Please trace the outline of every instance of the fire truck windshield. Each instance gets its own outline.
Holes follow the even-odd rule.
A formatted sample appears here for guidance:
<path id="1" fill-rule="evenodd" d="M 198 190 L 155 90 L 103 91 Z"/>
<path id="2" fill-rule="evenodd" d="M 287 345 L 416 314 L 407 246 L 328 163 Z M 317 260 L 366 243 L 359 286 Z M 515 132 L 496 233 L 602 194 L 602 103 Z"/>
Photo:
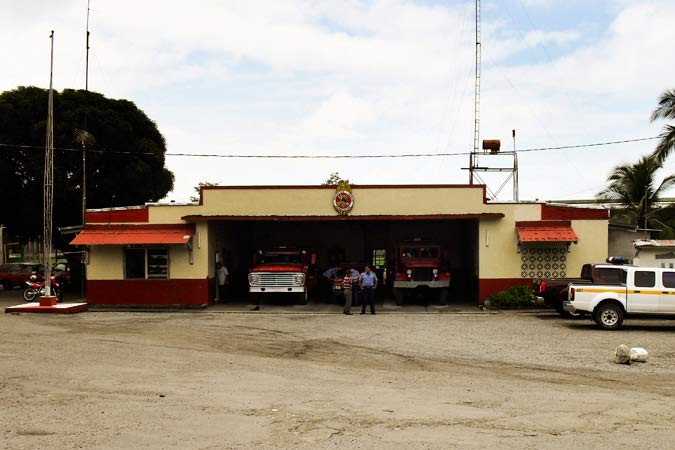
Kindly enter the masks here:
<path id="1" fill-rule="evenodd" d="M 259 260 L 260 263 L 274 264 L 275 263 L 293 263 L 298 264 L 302 263 L 301 256 L 301 252 L 266 252 Z"/>
<path id="2" fill-rule="evenodd" d="M 427 247 L 417 246 L 413 247 L 405 246 L 400 248 L 400 253 L 401 257 L 406 258 L 439 258 L 439 247 Z"/>

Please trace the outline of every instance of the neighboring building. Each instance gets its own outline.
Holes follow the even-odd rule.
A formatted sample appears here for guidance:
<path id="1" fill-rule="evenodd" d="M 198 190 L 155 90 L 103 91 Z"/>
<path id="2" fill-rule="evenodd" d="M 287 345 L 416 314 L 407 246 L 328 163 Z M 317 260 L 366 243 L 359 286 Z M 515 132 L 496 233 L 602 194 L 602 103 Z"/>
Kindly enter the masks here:
<path id="1" fill-rule="evenodd" d="M 633 264 L 637 266 L 644 267 L 674 268 L 675 264 L 675 240 L 662 240 L 650 239 L 648 240 L 636 240 L 634 243 L 634 253 Z"/>
<path id="2" fill-rule="evenodd" d="M 253 254 L 259 249 L 277 245 L 301 246 L 317 253 L 319 266 L 328 267 L 337 254 L 346 261 L 372 261 L 381 270 L 394 264 L 396 244 L 406 239 L 421 237 L 440 243 L 452 275 L 450 298 L 479 303 L 489 295 L 514 285 L 531 283 L 532 278 L 576 276 L 584 263 L 604 261 L 608 254 L 608 211 L 604 209 L 557 206 L 538 203 L 487 203 L 484 186 L 435 185 L 356 186 L 333 186 L 251 186 L 203 187 L 198 205 L 150 204 L 144 206 L 87 211 L 85 228 L 71 243 L 88 247 L 87 302 L 96 305 L 170 305 L 193 306 L 209 304 L 215 296 L 215 262 L 222 259 L 230 271 L 233 291 L 245 295 L 247 288 L 247 274 Z"/>
<path id="3" fill-rule="evenodd" d="M 631 263 L 635 255 L 635 241 L 645 238 L 645 230 L 647 234 L 647 239 L 652 239 L 661 230 L 651 229 L 646 230 L 627 224 L 609 221 L 609 233 L 608 252 L 609 256 L 622 256 L 626 262 Z"/>

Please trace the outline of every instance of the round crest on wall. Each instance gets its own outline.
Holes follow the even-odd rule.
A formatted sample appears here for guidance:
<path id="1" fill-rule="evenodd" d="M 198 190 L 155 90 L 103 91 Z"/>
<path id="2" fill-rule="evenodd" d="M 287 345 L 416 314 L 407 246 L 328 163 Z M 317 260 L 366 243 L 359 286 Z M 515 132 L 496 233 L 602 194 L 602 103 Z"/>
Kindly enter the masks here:
<path id="1" fill-rule="evenodd" d="M 341 215 L 347 215 L 352 209 L 354 205 L 354 196 L 348 183 L 341 183 L 336 186 L 336 191 L 333 197 L 333 205 L 335 210 Z"/>

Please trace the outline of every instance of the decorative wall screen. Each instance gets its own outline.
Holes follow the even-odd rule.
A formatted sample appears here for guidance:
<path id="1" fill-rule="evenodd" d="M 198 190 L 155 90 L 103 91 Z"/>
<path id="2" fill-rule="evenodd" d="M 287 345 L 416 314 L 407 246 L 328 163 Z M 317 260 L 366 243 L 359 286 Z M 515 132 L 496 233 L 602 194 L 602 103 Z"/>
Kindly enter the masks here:
<path id="1" fill-rule="evenodd" d="M 567 249 L 567 245 L 521 245 L 521 278 L 562 278 L 566 277 Z"/>

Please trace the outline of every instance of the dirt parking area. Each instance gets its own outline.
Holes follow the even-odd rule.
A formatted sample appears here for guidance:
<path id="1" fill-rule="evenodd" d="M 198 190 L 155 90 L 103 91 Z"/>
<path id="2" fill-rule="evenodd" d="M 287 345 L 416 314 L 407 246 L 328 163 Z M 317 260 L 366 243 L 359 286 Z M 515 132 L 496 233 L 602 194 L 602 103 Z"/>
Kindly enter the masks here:
<path id="1" fill-rule="evenodd" d="M 235 313 L 208 310 L 187 312 L 92 312 L 69 316 L 22 314 L 0 314 L 0 448 L 5 449 L 403 449 L 474 449 L 672 448 L 675 441 L 675 321 L 629 321 L 621 332 L 600 332 L 588 321 L 566 321 L 549 312 L 489 313 L 476 310 L 462 313 L 352 315 L 333 314 Z M 648 348 L 650 362 L 625 366 L 612 363 L 613 352 L 620 343 Z"/>

